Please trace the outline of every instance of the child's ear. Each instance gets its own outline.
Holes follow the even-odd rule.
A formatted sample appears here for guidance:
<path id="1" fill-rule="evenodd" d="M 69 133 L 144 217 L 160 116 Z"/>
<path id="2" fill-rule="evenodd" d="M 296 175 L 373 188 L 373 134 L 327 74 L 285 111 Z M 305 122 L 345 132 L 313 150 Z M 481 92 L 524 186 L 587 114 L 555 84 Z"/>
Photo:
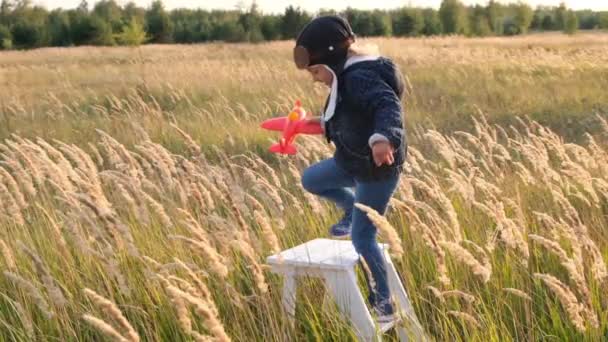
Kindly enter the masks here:
<path id="1" fill-rule="evenodd" d="M 294 49 L 294 61 L 298 69 L 304 69 L 308 67 L 310 63 L 310 55 L 308 51 L 305 47 L 301 46 L 296 46 Z"/>

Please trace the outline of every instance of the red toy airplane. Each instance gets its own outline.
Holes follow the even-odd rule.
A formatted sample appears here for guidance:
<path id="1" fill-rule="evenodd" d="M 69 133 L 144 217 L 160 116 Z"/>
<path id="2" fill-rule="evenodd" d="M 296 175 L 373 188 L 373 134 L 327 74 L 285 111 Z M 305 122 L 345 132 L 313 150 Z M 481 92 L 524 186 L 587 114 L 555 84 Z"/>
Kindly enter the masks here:
<path id="1" fill-rule="evenodd" d="M 278 143 L 274 144 L 270 147 L 269 151 L 276 153 L 287 154 L 292 155 L 296 153 L 296 147 L 292 144 L 297 134 L 322 134 L 323 132 L 321 125 L 317 122 L 311 122 L 306 119 L 306 111 L 302 108 L 300 100 L 295 102 L 295 106 L 288 116 L 284 117 L 270 119 L 263 122 L 261 127 L 270 130 L 281 131 L 284 133 Z"/>

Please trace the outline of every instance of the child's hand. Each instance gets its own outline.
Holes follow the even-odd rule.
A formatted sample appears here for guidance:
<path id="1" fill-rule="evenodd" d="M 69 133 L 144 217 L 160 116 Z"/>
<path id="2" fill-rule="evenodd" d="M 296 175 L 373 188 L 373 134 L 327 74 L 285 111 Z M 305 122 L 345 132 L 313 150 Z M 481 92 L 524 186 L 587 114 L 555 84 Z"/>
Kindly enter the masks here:
<path id="1" fill-rule="evenodd" d="M 376 166 L 380 166 L 384 164 L 391 165 L 394 163 L 394 159 L 393 155 L 394 149 L 390 143 L 386 141 L 380 141 L 375 143 L 372 147 L 372 152 L 374 161 Z"/>

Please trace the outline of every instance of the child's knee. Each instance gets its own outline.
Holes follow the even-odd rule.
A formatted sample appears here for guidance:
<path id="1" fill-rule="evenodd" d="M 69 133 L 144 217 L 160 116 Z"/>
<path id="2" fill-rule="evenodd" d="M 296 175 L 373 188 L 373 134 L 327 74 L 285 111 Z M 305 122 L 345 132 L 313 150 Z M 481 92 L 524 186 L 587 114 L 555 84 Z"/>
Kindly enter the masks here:
<path id="1" fill-rule="evenodd" d="M 313 169 L 312 171 L 310 166 L 303 171 L 301 178 L 301 183 L 304 189 L 309 192 L 314 193 L 318 192 L 317 191 L 316 185 L 317 181 L 315 179 Z"/>

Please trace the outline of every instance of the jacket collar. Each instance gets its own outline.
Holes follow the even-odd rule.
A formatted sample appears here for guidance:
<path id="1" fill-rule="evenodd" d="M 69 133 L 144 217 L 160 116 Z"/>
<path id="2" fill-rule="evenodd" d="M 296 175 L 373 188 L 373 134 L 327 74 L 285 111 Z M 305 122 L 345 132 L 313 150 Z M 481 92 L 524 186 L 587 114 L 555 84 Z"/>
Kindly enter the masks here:
<path id="1" fill-rule="evenodd" d="M 338 91 L 338 78 L 336 74 L 333 69 L 326 65 L 323 65 L 327 70 L 331 72 L 332 76 L 332 81 L 330 93 L 328 101 L 323 113 L 322 118 L 322 123 L 329 121 L 333 117 L 337 103 Z M 348 68 L 353 65 L 357 63 L 368 61 L 372 61 L 376 60 L 380 57 L 376 55 L 355 55 L 357 56 L 352 56 L 347 59 L 340 73 L 344 72 Z"/>

